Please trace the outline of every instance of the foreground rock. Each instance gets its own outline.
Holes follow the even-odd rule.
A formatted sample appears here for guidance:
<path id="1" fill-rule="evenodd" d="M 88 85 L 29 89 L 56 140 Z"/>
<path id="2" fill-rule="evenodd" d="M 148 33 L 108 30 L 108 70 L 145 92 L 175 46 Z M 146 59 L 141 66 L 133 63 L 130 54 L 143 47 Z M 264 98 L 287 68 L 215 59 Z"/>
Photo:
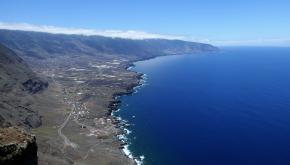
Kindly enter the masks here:
<path id="1" fill-rule="evenodd" d="M 0 164 L 3 165 L 22 165 L 20 164 L 27 165 L 36 165 L 37 163 L 37 148 L 35 136 L 30 134 L 19 128 L 11 127 L 7 128 L 4 128 L 0 129 Z"/>

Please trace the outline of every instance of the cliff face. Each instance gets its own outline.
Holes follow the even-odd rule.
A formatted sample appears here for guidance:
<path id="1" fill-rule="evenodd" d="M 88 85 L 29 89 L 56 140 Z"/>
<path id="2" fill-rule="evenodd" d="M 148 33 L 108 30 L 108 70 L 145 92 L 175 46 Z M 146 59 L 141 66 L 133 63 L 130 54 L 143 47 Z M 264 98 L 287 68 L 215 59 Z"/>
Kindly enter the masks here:
<path id="1" fill-rule="evenodd" d="M 30 107 L 34 100 L 33 95 L 34 94 L 44 89 L 48 86 L 48 83 L 37 77 L 23 60 L 19 57 L 11 50 L 0 44 L 0 127 L 5 127 L 19 125 L 27 128 L 40 126 L 41 121 L 38 112 Z"/>
<path id="2" fill-rule="evenodd" d="M 37 163 L 37 148 L 35 136 L 28 133 L 21 129 L 13 127 L 9 127 L 9 128 L 0 129 L 0 164 L 3 165 L 15 165 L 19 164 L 24 165 L 36 165 Z"/>

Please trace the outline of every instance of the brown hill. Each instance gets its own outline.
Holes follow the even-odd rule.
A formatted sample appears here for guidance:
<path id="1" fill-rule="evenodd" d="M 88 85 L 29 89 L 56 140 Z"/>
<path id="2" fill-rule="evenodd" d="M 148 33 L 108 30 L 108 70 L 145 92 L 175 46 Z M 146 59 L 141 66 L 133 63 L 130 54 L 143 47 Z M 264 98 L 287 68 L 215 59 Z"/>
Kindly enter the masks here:
<path id="1" fill-rule="evenodd" d="M 0 44 L 0 113 L 0 127 L 6 127 L 14 125 L 18 125 L 26 127 L 35 127 L 39 126 L 41 122 L 39 117 L 37 111 L 30 108 L 29 105 L 33 104 L 33 95 L 41 91 L 47 87 L 48 83 L 44 81 L 37 77 L 21 58 L 16 55 L 13 51 L 6 47 Z"/>

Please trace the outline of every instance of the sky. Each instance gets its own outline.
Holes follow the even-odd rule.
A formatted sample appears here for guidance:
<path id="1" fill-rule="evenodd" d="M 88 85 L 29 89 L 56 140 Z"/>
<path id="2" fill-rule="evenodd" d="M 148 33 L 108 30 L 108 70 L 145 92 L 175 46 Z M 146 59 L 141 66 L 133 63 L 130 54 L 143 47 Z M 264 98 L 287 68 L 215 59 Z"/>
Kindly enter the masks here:
<path id="1" fill-rule="evenodd" d="M 209 43 L 217 45 L 257 45 L 290 46 L 290 0 L 1 0 L 0 11 L 0 28 L 17 29 L 24 29 L 46 31 L 45 30 L 65 32 L 86 34 L 86 33 L 99 35 L 103 34 L 107 36 L 118 36 L 136 39 L 141 38 L 156 38 L 179 39 Z"/>

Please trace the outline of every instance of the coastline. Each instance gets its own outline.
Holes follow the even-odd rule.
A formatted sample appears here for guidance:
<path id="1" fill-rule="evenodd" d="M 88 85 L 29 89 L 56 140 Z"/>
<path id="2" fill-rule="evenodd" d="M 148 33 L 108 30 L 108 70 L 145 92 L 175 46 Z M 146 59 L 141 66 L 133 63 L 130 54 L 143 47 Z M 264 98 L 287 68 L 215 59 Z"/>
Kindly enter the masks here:
<path id="1" fill-rule="evenodd" d="M 113 94 L 113 101 L 111 101 L 108 107 L 109 108 L 108 113 L 108 115 L 112 117 L 114 119 L 114 123 L 117 129 L 120 129 L 120 133 L 116 135 L 116 136 L 120 143 L 120 147 L 119 148 L 125 156 L 131 160 L 137 165 L 142 165 L 145 158 L 145 156 L 141 155 L 138 157 L 134 157 L 132 152 L 127 148 L 131 145 L 128 142 L 127 134 L 128 136 L 131 132 L 129 129 L 130 125 L 127 121 L 123 119 L 119 116 L 115 116 L 117 115 L 113 114 L 121 110 L 120 107 L 122 103 L 122 102 L 119 97 L 126 96 L 132 96 L 141 87 L 146 83 L 147 76 L 146 74 L 131 70 L 132 69 L 136 66 L 135 63 L 143 61 L 145 61 L 157 58 L 169 56 L 178 56 L 183 54 L 175 53 L 177 54 L 164 55 L 154 56 L 129 62 L 124 67 L 125 70 L 129 70 L 135 73 L 136 73 L 135 79 L 136 78 L 138 83 L 132 83 L 127 87 L 126 92 L 118 92 Z M 203 52 L 198 52 L 201 53 Z"/>
<path id="2" fill-rule="evenodd" d="M 266 128 L 261 125 L 260 120 L 252 120 L 256 115 L 249 117 L 249 111 L 244 109 L 249 107 L 248 102 L 252 103 L 253 99 L 248 93 L 244 93 L 243 88 L 237 90 L 237 86 L 243 86 L 243 80 L 248 80 L 252 78 L 251 72 L 253 66 L 259 72 L 264 71 L 254 64 L 260 63 L 260 54 L 255 51 L 251 54 L 245 55 L 245 49 L 235 52 L 224 51 L 225 53 L 219 54 L 207 55 L 203 57 L 180 58 L 176 59 L 156 62 L 155 60 L 137 63 L 133 70 L 145 73 L 148 73 L 150 86 L 141 89 L 140 93 L 131 97 L 122 97 L 122 111 L 116 113 L 137 126 L 129 128 L 134 132 L 129 135 L 129 139 L 132 143 L 130 147 L 131 151 L 136 155 L 140 155 L 145 154 L 146 158 L 143 164 L 190 164 L 194 159 L 211 164 L 215 162 L 225 163 L 237 161 L 236 157 L 246 162 L 249 158 L 254 161 L 266 160 L 271 162 L 271 158 L 282 160 L 286 157 L 279 155 L 279 152 L 263 148 L 263 146 L 275 147 L 276 144 L 268 144 L 272 137 L 261 140 L 268 127 Z M 274 86 L 281 85 L 277 79 L 274 81 L 270 81 L 268 85 L 276 84 L 267 92 L 274 92 L 270 95 L 262 92 L 266 87 L 260 85 L 263 81 L 247 84 L 247 87 L 253 88 L 253 94 L 259 98 L 257 106 L 250 106 L 251 110 L 257 109 L 271 118 L 271 109 L 265 113 L 264 109 L 268 107 L 262 103 L 266 98 L 270 100 L 272 96 L 280 96 L 281 93 L 276 91 Z M 259 149 L 261 153 L 266 154 L 270 152 L 274 155 L 266 158 L 260 158 L 258 152 L 257 157 L 251 157 L 251 144 L 252 140 L 258 143 L 262 142 Z M 212 150 L 212 146 L 218 146 L 224 144 L 224 148 L 217 148 L 222 157 L 221 159 L 207 159 L 217 152 Z M 276 52 L 273 52 L 265 62 L 271 64 L 271 69 L 278 69 L 270 62 L 275 59 Z M 235 157 L 229 159 L 228 155 L 235 145 L 240 146 L 243 150 L 234 150 Z M 244 69 L 233 70 L 228 70 L 232 65 L 229 61 Z M 243 124 L 248 122 L 261 128 L 258 132 L 249 125 Z M 274 117 L 272 123 L 277 128 L 273 127 L 271 132 L 280 127 L 276 123 Z M 256 135 L 254 136 L 243 136 L 246 130 Z M 217 84 L 212 90 L 208 91 L 208 87 L 213 82 Z M 165 109 L 167 115 L 160 123 L 160 117 L 165 113 L 161 109 Z M 194 157 L 186 156 L 181 151 L 188 153 L 196 153 Z M 229 123 L 234 123 L 237 130 L 227 126 Z M 286 52 L 278 56 L 283 58 L 279 60 L 284 61 Z M 287 148 L 281 143 L 281 147 L 286 154 Z M 223 133 L 216 136 L 212 136 L 213 133 L 217 133 L 216 130 Z M 214 70 L 214 72 L 204 77 L 204 74 L 208 74 L 208 70 Z M 180 115 L 179 110 L 181 110 L 189 116 Z M 215 78 L 222 77 L 227 73 L 223 81 Z M 281 114 L 280 119 L 287 120 L 284 116 L 286 114 Z M 251 62 L 255 61 L 248 68 L 245 64 Z M 181 103 L 186 105 L 178 109 L 180 106 L 175 103 Z M 179 129 L 188 126 L 195 129 Z M 279 134 L 275 138 L 287 141 L 287 138 L 280 139 Z M 237 108 L 238 112 L 232 112 L 233 107 Z M 177 97 L 172 97 L 169 93 L 175 93 Z M 246 153 L 247 159 L 239 155 Z M 180 88 L 174 88 L 179 81 Z M 239 92 L 242 96 L 236 96 L 235 92 Z M 240 119 L 244 122 L 236 122 L 236 118 Z M 206 100 L 212 102 L 212 105 L 208 105 Z M 173 130 L 164 129 L 165 127 L 174 128 Z M 136 114 L 136 120 L 130 117 Z M 256 86 L 259 86 L 259 92 L 256 91 Z M 194 87 L 190 89 L 186 88 L 190 85 Z M 226 121 L 220 122 L 221 117 Z M 237 141 L 230 141 L 236 137 Z M 275 71 L 272 77 L 276 78 Z M 277 71 L 282 71 L 284 66 Z M 275 107 L 279 104 L 271 104 Z M 174 135 L 181 135 L 171 137 L 172 133 Z M 203 141 L 208 138 L 211 141 Z M 282 96 L 286 103 L 287 99 Z M 154 97 L 163 99 L 156 100 Z M 259 49 L 262 52 L 266 49 Z M 267 80 L 270 77 L 263 77 Z M 196 136 L 199 132 L 201 136 Z M 247 145 L 247 149 L 242 147 Z M 287 84 L 284 84 L 287 90 Z M 217 98 L 215 101 L 211 98 Z M 242 74 L 243 78 L 239 78 Z M 284 129 L 285 133 L 288 129 Z M 232 83 L 235 85 L 228 85 Z M 162 92 L 155 92 L 159 90 Z"/>
<path id="3" fill-rule="evenodd" d="M 128 150 L 130 145 L 128 141 L 127 135 L 131 134 L 133 132 L 129 130 L 130 124 L 126 120 L 121 118 L 120 116 L 116 116 L 115 113 L 121 110 L 120 107 L 122 103 L 122 102 L 119 97 L 127 96 L 131 96 L 138 91 L 138 89 L 145 85 L 147 77 L 147 75 L 136 71 L 133 71 L 137 74 L 136 78 L 138 82 L 138 83 L 134 84 L 136 83 L 131 84 L 127 87 L 126 92 L 116 93 L 113 96 L 113 101 L 109 105 L 109 113 L 107 113 L 115 119 L 115 123 L 114 123 L 117 128 L 120 129 L 120 133 L 117 136 L 117 138 L 120 142 L 120 148 L 123 154 L 130 159 L 137 165 L 142 165 L 145 158 L 142 154 L 138 157 L 134 157 L 132 151 Z M 148 59 L 138 60 L 133 62 L 125 66 L 125 69 L 128 70 L 132 71 L 132 70 L 131 69 L 135 67 L 135 63 L 141 61 L 149 60 L 157 57 L 153 57 Z"/>

